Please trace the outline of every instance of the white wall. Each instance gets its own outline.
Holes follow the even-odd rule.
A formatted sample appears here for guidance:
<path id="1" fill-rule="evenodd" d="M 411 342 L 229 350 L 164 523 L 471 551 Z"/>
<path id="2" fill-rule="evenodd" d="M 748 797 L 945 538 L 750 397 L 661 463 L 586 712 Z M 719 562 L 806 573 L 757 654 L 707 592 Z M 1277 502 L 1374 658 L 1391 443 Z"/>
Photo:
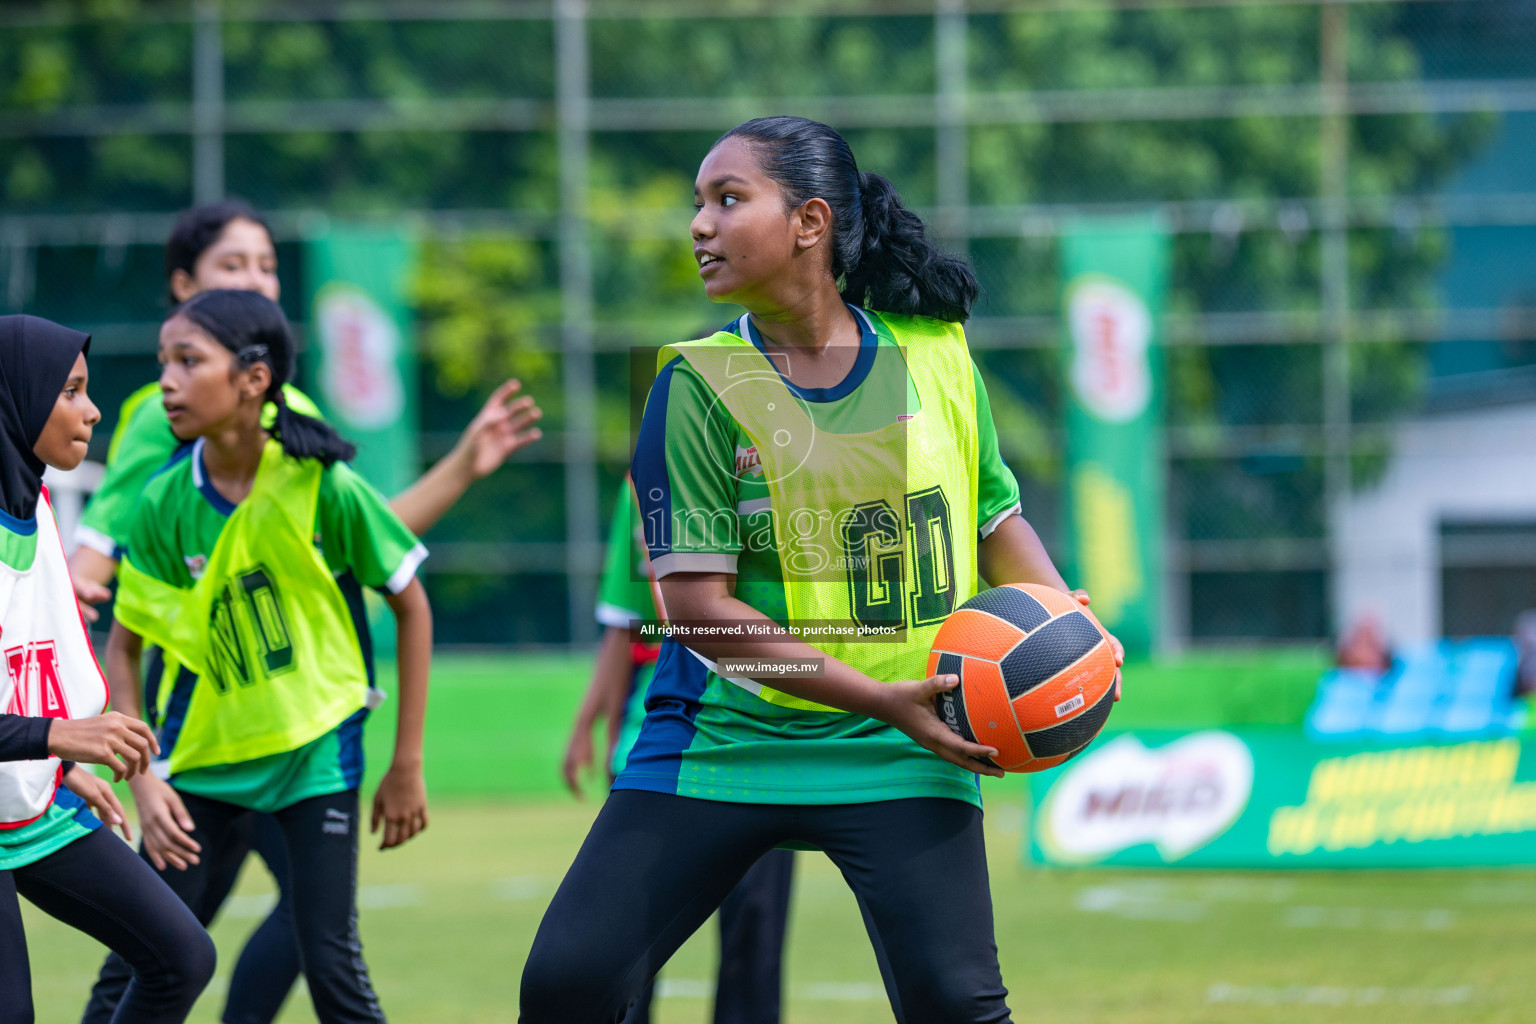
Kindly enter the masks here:
<path id="1" fill-rule="evenodd" d="M 1395 432 L 1388 469 L 1380 482 L 1353 495 L 1333 516 L 1334 560 L 1334 611 L 1336 631 L 1366 613 L 1377 615 L 1394 643 L 1412 643 L 1439 637 L 1441 624 L 1439 526 L 1444 519 L 1536 519 L 1536 402 L 1465 412 L 1446 413 L 1404 423 Z"/>

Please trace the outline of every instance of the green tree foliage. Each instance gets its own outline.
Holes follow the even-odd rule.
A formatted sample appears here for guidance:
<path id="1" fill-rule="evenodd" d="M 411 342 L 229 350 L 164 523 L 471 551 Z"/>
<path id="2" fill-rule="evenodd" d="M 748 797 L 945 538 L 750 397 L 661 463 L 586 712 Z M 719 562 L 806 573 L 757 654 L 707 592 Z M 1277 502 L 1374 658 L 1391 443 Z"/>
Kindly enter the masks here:
<path id="1" fill-rule="evenodd" d="M 1315 332 L 1322 295 L 1318 226 L 1305 201 L 1319 193 L 1322 130 L 1316 117 L 1243 116 L 1223 119 L 1135 120 L 977 127 L 970 144 L 972 202 L 987 204 L 1226 200 L 1231 203 L 1212 231 L 1186 230 L 1175 236 L 1170 308 L 1177 313 L 1289 313 L 1297 331 Z M 1187 90 L 1308 85 L 1319 78 L 1319 11 L 1306 6 L 1013 13 L 972 18 L 973 87 L 1019 91 L 1163 88 Z M 1255 344 L 1180 348 L 1169 351 L 1169 418 L 1199 450 L 1220 453 L 1225 427 L 1320 424 L 1322 362 L 1318 346 Z M 1349 124 L 1348 190 L 1357 199 L 1424 193 L 1444 181 L 1489 136 L 1490 118 L 1395 115 L 1354 117 Z M 1219 470 L 1211 461 L 1191 464 L 1187 490 L 1202 497 L 1184 523 L 1187 536 L 1319 535 L 1320 465 L 1299 454 L 1252 475 Z M 1446 241 L 1442 231 L 1350 231 L 1350 302 L 1363 310 L 1427 308 Z M 1390 324 L 1352 355 L 1355 417 L 1378 424 L 1415 405 L 1423 388 L 1423 350 L 1393 342 Z M 1053 259 L 989 239 L 975 247 L 993 314 L 1049 314 L 1060 292 Z M 1417 47 L 1393 6 L 1360 5 L 1350 11 L 1349 76 L 1363 83 L 1414 80 L 1421 74 Z M 1367 479 L 1382 466 L 1379 435 L 1368 445 L 1376 454 L 1357 459 L 1357 479 Z M 993 362 L 1052 364 L 1054 353 L 1034 352 L 997 356 Z M 1041 365 L 1023 377 L 1053 380 L 1053 365 Z M 1053 406 L 1055 391 L 1037 387 L 1031 396 Z"/>
<path id="2" fill-rule="evenodd" d="M 399 210 L 468 209 L 455 230 L 428 237 L 415 289 L 438 406 L 463 414 L 504 374 L 522 375 L 548 409 L 552 436 L 561 431 L 554 32 L 548 20 L 242 21 L 231 2 L 223 32 L 229 133 L 225 142 L 227 188 L 265 208 L 373 216 Z M 616 468 L 629 454 L 628 349 L 696 335 L 731 316 L 703 300 L 688 245 L 692 172 L 714 138 L 738 119 L 777 112 L 839 118 L 820 97 L 903 97 L 926 104 L 937 82 L 932 17 L 790 16 L 596 19 L 589 24 L 592 95 L 600 101 L 723 97 L 733 106 L 708 129 L 639 131 L 609 120 L 593 136 L 589 211 L 599 348 L 601 456 Z M 1175 240 L 1170 304 L 1175 313 L 1280 313 L 1301 332 L 1315 332 L 1321 292 L 1318 228 L 1307 201 L 1319 192 L 1321 128 L 1316 116 L 1143 119 L 976 124 L 968 131 L 968 194 L 977 206 L 1221 200 L 1230 205 L 1212 228 L 1185 225 Z M 112 119 L 131 129 L 98 136 L 40 133 L 0 143 L 0 199 L 8 212 L 178 208 L 190 202 L 191 25 L 133 15 L 160 7 L 136 0 L 100 0 L 101 21 L 8 27 L 0 36 L 0 106 L 8 116 Z M 1201 90 L 1308 87 L 1319 80 L 1319 11 L 1311 5 L 1216 8 L 1071 8 L 971 15 L 967 84 L 975 103 L 1026 109 L 1040 96 L 1140 89 Z M 1320 423 L 1321 363 L 1318 345 L 1182 347 L 1169 352 L 1170 421 L 1205 459 L 1187 462 L 1185 486 L 1202 494 L 1184 529 L 1190 537 L 1316 534 L 1321 528 L 1319 466 L 1298 454 L 1254 475 L 1217 456 L 1228 428 Z M 1348 191 L 1360 201 L 1434 190 L 1489 134 L 1487 117 L 1358 116 L 1349 123 Z M 1059 396 L 1057 354 L 1046 348 L 980 350 L 1006 454 L 1018 472 L 1050 491 Z M 1412 223 L 1403 229 L 1358 227 L 1350 233 L 1350 302 L 1359 310 L 1409 310 L 1432 305 L 1445 236 Z M 1050 215 L 1023 236 L 975 238 L 968 248 L 984 288 L 981 318 L 1043 317 L 1054 314 L 1060 293 Z M 1391 316 L 1376 316 L 1352 358 L 1356 419 L 1385 422 L 1414 403 L 1424 378 L 1422 348 L 1404 344 Z M 1397 4 L 1350 6 L 1349 79 L 1360 82 L 1416 81 L 1422 74 L 1421 44 Z M 847 132 L 863 167 L 889 175 L 914 207 L 936 202 L 934 131 L 892 126 Z M 374 130 L 381 115 L 404 118 L 404 129 Z M 564 513 L 551 498 L 540 535 Z M 1379 443 L 1360 473 L 1383 464 Z M 529 130 L 504 131 L 502 116 Z"/>
<path id="3" fill-rule="evenodd" d="M 17 115 L 41 116 L 67 108 L 87 108 L 93 117 L 111 119 L 113 105 L 137 104 L 151 119 L 156 111 L 190 99 L 190 33 L 116 17 L 97 23 L 7 27 L 0 34 L 0 110 Z M 162 208 L 169 197 L 184 194 L 189 185 L 189 147 L 187 137 L 168 134 L 112 134 L 89 138 L 41 133 L 33 137 L 7 138 L 0 145 L 0 194 L 10 211 L 99 209 L 103 207 Z M 137 4 L 100 4 L 127 14 Z"/>

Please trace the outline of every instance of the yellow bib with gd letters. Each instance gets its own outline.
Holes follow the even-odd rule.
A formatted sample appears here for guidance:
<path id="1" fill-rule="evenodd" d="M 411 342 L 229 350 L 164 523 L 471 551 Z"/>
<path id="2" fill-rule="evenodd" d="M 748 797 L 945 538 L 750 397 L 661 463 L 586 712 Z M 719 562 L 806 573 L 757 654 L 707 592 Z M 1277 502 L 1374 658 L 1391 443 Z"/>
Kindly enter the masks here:
<path id="1" fill-rule="evenodd" d="M 961 326 L 921 317 L 872 314 L 889 329 L 915 386 L 920 408 L 894 411 L 891 424 L 865 433 L 837 434 L 818 429 L 814 405 L 794 396 L 770 360 L 749 341 L 728 332 L 662 349 L 658 369 L 680 354 L 697 371 L 756 446 L 770 495 L 772 519 L 790 620 L 810 644 L 876 679 L 888 682 L 925 677 L 928 650 L 942 620 L 977 590 L 976 540 L 978 449 L 973 371 Z M 750 680 L 733 680 L 773 704 L 800 709 L 842 713 Z"/>

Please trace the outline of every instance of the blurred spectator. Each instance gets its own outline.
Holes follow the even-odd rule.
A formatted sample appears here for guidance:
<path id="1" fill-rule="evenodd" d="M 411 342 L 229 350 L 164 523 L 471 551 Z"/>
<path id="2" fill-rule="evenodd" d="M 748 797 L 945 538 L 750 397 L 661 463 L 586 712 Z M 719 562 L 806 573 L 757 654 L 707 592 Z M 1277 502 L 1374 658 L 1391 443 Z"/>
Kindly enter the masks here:
<path id="1" fill-rule="evenodd" d="M 1367 614 L 1358 619 L 1345 632 L 1339 642 L 1336 661 L 1340 668 L 1353 668 L 1384 672 L 1391 668 L 1393 658 L 1384 629 L 1375 615 Z"/>
<path id="2" fill-rule="evenodd" d="M 1536 609 L 1530 609 L 1519 614 L 1516 618 L 1513 637 L 1516 646 L 1518 661 L 1515 692 L 1518 697 L 1536 692 Z"/>

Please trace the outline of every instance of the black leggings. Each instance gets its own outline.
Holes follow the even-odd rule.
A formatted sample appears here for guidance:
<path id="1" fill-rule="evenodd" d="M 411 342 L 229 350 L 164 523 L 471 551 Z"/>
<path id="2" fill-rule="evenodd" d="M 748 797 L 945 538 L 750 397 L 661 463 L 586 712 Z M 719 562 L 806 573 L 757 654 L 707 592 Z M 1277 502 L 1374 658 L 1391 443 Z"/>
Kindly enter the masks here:
<path id="1" fill-rule="evenodd" d="M 781 1015 L 783 950 L 793 881 L 794 852 L 774 849 L 754 864 L 721 904 L 718 915 L 720 934 L 719 965 L 712 1024 L 779 1024 Z M 650 1005 L 655 992 L 652 978 L 623 1019 L 623 1024 L 651 1024 Z"/>
<path id="2" fill-rule="evenodd" d="M 266 864 L 278 888 L 278 901 L 269 914 L 247 940 L 232 972 L 222 1020 L 225 1024 L 272 1024 L 302 971 L 302 962 L 294 924 L 292 880 L 281 826 L 271 814 L 256 814 L 250 846 L 240 845 L 239 858 L 242 862 L 249 849 L 254 849 Z M 217 913 L 227 897 L 234 879 L 228 878 L 214 902 L 212 891 L 208 900 L 210 915 Z M 233 860 L 233 849 L 225 860 Z"/>
<path id="3" fill-rule="evenodd" d="M 114 1024 L 181 1024 L 214 973 L 216 956 L 213 942 L 198 921 L 132 850 L 102 827 L 32 864 L 0 873 L 0 1024 L 33 1024 L 34 1014 L 26 943 L 17 895 L 24 896 L 41 910 L 105 944 L 127 963 L 131 979 L 113 1017 Z"/>
<path id="4" fill-rule="evenodd" d="M 287 848 L 283 843 L 283 827 L 269 814 L 254 814 L 232 825 L 218 848 L 202 852 L 210 865 L 203 897 L 192 910 L 204 927 L 211 927 L 240 877 L 240 870 L 251 850 L 260 854 L 278 887 L 278 903 L 246 941 L 229 979 L 229 995 L 224 996 L 223 1024 L 273 1024 L 301 972 L 298 939 L 293 933 L 293 882 L 287 867 Z M 120 956 L 109 956 L 93 989 L 83 1024 L 105 1024 L 119 1004 L 134 972 Z"/>
<path id="5" fill-rule="evenodd" d="M 315 1014 L 322 1024 L 370 1024 L 385 1021 L 363 960 L 355 910 L 358 830 L 358 791 L 352 790 L 302 801 L 271 814 L 282 834 L 290 877 L 288 909 L 273 914 L 259 931 L 277 939 L 282 928 L 293 934 L 308 983 Z M 205 911 L 210 919 L 222 897 L 232 848 L 244 854 L 244 845 L 227 841 L 250 827 L 254 812 L 223 802 L 184 793 L 180 794 L 196 826 L 193 835 L 209 856 L 184 872 L 170 867 L 161 875 L 189 907 Z M 108 958 L 86 1010 L 82 1024 L 101 1024 L 109 1019 L 120 965 Z M 274 1014 L 293 979 L 288 974 L 282 990 L 265 992 L 265 1002 Z M 232 982 L 227 1022 L 243 1021 L 246 1009 L 235 1002 L 237 993 Z M 222 893 L 210 891 L 218 883 Z"/>
<path id="6" fill-rule="evenodd" d="M 522 977 L 520 1020 L 526 1024 L 609 1024 L 619 1021 L 652 976 L 717 907 L 753 863 L 775 846 L 799 842 L 826 851 L 855 893 L 877 956 L 895 1016 L 899 1024 L 1005 1024 L 1010 1018 L 997 959 L 980 809 L 958 800 L 930 798 L 843 805 L 762 805 L 715 802 L 641 791 L 619 790 L 610 795 L 541 922 Z"/>
<path id="7" fill-rule="evenodd" d="M 257 813 L 232 823 L 216 849 L 204 849 L 203 856 L 209 864 L 206 886 L 201 900 L 191 908 L 204 927 L 210 927 L 237 883 L 242 866 L 252 849 L 257 852 L 270 870 L 280 897 L 270 913 L 248 938 L 231 975 L 221 1021 L 225 1024 L 270 1024 L 276 1018 L 301 972 L 301 961 L 293 924 L 291 880 L 282 830 L 273 815 Z M 107 1024 L 132 977 L 132 969 L 121 957 L 109 957 L 95 985 L 83 1024 Z"/>

